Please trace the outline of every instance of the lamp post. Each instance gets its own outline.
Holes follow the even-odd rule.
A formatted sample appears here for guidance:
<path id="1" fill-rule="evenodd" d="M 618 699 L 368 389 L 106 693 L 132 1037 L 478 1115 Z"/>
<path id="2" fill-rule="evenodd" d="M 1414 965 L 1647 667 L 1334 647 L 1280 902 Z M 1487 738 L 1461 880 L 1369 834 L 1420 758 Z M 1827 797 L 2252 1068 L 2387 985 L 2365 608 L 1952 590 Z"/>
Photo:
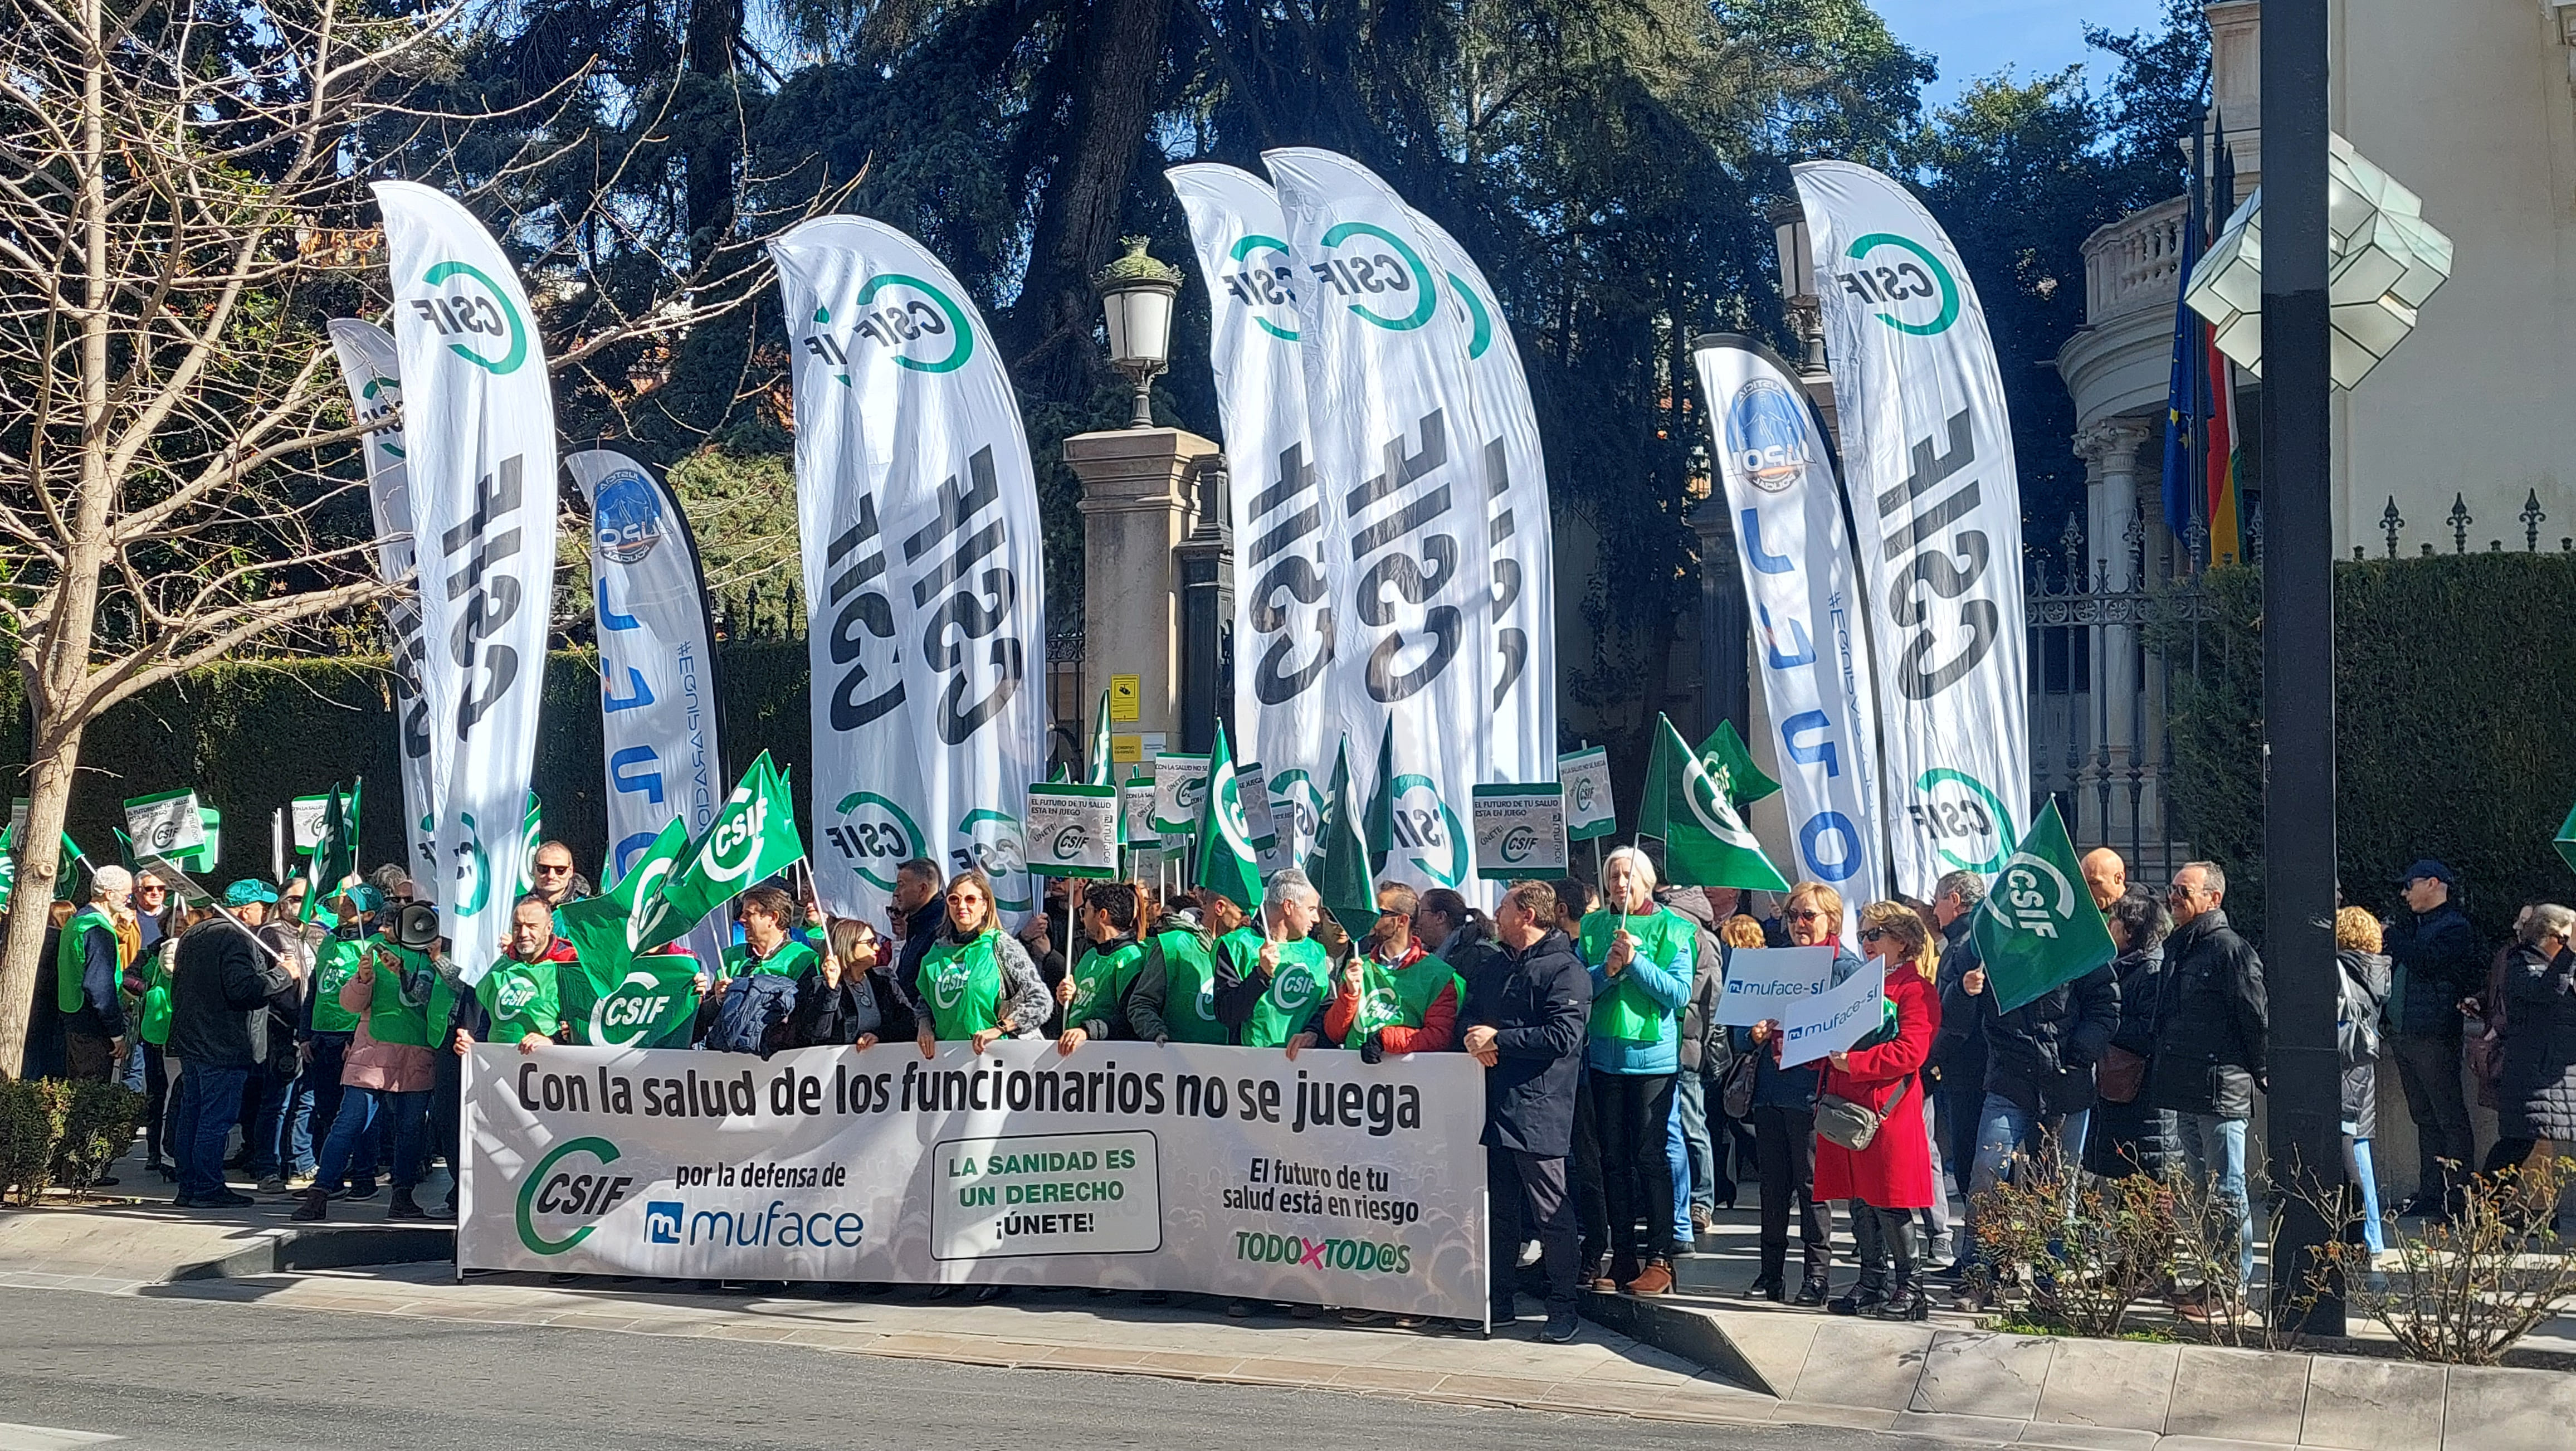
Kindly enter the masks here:
<path id="1" fill-rule="evenodd" d="M 1774 228 L 1781 291 L 1789 324 L 1797 340 L 1797 372 L 1800 383 L 1823 416 L 1828 435 L 1839 445 L 1838 418 L 1828 368 L 1815 254 L 1803 208 L 1794 197 L 1774 207 L 1767 215 Z"/>
<path id="2" fill-rule="evenodd" d="M 1093 279 L 1104 309 L 1112 368 L 1129 379 L 1135 389 L 1129 428 L 1152 428 L 1150 383 L 1167 365 L 1173 305 L 1184 276 L 1179 269 L 1147 255 L 1147 237 L 1123 237 L 1124 254 L 1100 270 Z"/>

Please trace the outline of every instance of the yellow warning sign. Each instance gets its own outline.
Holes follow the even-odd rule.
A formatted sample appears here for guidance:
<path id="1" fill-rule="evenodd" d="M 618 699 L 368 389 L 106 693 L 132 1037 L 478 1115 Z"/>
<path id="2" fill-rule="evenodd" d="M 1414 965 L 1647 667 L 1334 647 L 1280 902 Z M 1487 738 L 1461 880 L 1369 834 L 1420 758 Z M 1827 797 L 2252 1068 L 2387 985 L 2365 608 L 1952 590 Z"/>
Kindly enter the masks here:
<path id="1" fill-rule="evenodd" d="M 1141 676 L 1137 674 L 1112 674 L 1109 691 L 1110 719 L 1114 722 L 1137 722 L 1140 718 Z"/>

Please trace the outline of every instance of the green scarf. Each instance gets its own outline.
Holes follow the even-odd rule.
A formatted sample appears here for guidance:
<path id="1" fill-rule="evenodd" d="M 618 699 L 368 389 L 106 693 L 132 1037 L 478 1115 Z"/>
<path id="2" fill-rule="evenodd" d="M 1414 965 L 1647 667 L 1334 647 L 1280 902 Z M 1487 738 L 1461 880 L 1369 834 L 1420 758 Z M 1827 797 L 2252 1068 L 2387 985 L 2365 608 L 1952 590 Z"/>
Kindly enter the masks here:
<path id="1" fill-rule="evenodd" d="M 1660 906 L 1643 915 L 1627 916 L 1597 910 L 1583 917 L 1578 928 L 1579 950 L 1587 966 L 1605 962 L 1615 932 L 1623 928 L 1638 941 L 1637 957 L 1669 969 L 1679 948 L 1695 940 L 1696 925 L 1678 914 Z M 1595 999 L 1588 1028 L 1591 1037 L 1652 1044 L 1661 1040 L 1674 1017 L 1624 969 L 1608 989 Z"/>

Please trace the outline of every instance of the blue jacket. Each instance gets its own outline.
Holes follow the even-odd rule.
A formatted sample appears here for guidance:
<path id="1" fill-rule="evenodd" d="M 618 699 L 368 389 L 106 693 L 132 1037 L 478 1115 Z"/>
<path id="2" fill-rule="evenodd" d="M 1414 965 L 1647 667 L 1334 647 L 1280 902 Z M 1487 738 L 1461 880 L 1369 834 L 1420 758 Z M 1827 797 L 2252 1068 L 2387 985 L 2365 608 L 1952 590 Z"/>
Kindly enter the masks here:
<path id="1" fill-rule="evenodd" d="M 1637 1075 L 1672 1074 L 1679 1071 L 1679 1013 L 1689 995 L 1695 968 L 1694 934 L 1683 934 L 1678 940 L 1672 964 L 1659 966 L 1641 954 L 1633 956 L 1621 976 L 1632 979 L 1662 1010 L 1658 1039 L 1651 1043 L 1593 1036 L 1586 1039 L 1585 1059 L 1589 1068 L 1606 1073 Z M 1603 964 L 1586 962 L 1592 998 L 1597 1001 L 1614 983 Z"/>
<path id="2" fill-rule="evenodd" d="M 1790 1109 L 1802 1112 L 1812 1110 L 1821 1089 L 1824 1064 L 1822 1059 L 1783 1069 L 1777 1062 L 1776 1045 L 1767 1044 L 1756 1051 L 1748 1028 L 1736 1027 L 1729 1032 L 1737 1052 L 1753 1054 L 1756 1066 L 1753 1105 Z M 1829 985 L 1838 985 L 1865 966 L 1863 959 L 1847 947 L 1837 946 Z"/>
<path id="3" fill-rule="evenodd" d="M 2454 903 L 2445 902 L 2426 915 L 2402 910 L 2387 932 L 2385 950 L 2395 965 L 2394 982 L 2386 1014 L 2389 1027 L 2401 1035 L 2457 1039 L 2461 1035 L 2463 1020 L 2456 1006 L 2461 998 L 2483 995 L 2490 966 L 2474 927 Z"/>

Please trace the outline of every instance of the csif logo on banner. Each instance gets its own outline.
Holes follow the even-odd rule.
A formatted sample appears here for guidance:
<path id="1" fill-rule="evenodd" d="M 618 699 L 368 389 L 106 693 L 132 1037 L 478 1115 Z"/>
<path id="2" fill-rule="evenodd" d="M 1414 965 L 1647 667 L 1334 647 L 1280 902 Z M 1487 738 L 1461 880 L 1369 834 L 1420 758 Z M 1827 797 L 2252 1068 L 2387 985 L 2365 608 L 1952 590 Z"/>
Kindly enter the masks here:
<path id="1" fill-rule="evenodd" d="M 1467 837 L 1456 815 L 1438 795 L 1436 783 L 1424 774 L 1397 775 L 1390 793 L 1392 801 L 1391 826 L 1392 847 L 1441 886 L 1455 888 L 1467 877 Z"/>
<path id="2" fill-rule="evenodd" d="M 2078 908 L 2075 887 L 2054 864 L 2028 851 L 2016 851 L 2005 864 L 1986 900 L 1986 910 L 2012 929 L 2051 939 L 2060 938 L 2062 929 L 2074 922 Z"/>
<path id="3" fill-rule="evenodd" d="M 808 351 L 838 368 L 835 378 L 845 386 L 853 386 L 849 370 L 853 351 L 865 347 L 891 349 L 896 367 L 928 374 L 951 373 L 969 361 L 976 347 L 973 330 L 961 308 L 942 288 L 920 278 L 900 273 L 880 273 L 861 287 L 855 300 L 860 312 L 844 321 L 849 330 L 844 338 L 817 331 L 803 340 Z M 818 308 L 812 321 L 827 329 L 834 323 L 828 308 Z"/>
<path id="4" fill-rule="evenodd" d="M 521 1243 L 534 1254 L 550 1256 L 566 1253 L 590 1237 L 599 1219 L 621 1203 L 636 1181 L 633 1176 L 609 1171 L 623 1156 L 619 1147 L 602 1137 L 586 1136 L 565 1141 L 548 1151 L 525 1176 L 517 1194 L 515 1224 Z"/>
<path id="5" fill-rule="evenodd" d="M 1270 336 L 1293 343 L 1300 338 L 1294 323 L 1296 300 L 1287 242 L 1272 236 L 1253 234 L 1240 237 L 1231 247 L 1229 257 L 1241 269 L 1221 274 L 1226 291 L 1248 307 L 1272 310 L 1286 317 L 1286 326 L 1260 315 L 1253 318 L 1255 325 Z"/>
<path id="6" fill-rule="evenodd" d="M 651 972 L 631 971 L 616 989 L 596 999 L 588 1019 L 590 1043 L 615 1047 L 631 1047 L 651 1036 L 676 1009 L 686 994 L 685 988 L 664 986 Z"/>
<path id="7" fill-rule="evenodd" d="M 1908 336 L 1929 337 L 1945 331 L 1957 321 L 1962 310 L 1959 286 L 1933 251 L 1919 242 L 1895 233 L 1879 232 L 1857 238 L 1845 255 L 1859 265 L 1836 271 L 1837 285 L 1878 310 L 1873 315 L 1889 328 Z"/>
<path id="8" fill-rule="evenodd" d="M 439 291 L 428 297 L 412 299 L 411 307 L 443 337 L 469 339 L 449 342 L 450 351 L 496 376 L 510 375 L 525 363 L 531 347 L 527 325 L 503 289 L 485 272 L 466 262 L 450 260 L 436 263 L 423 273 L 422 283 Z M 505 340 L 498 357 L 483 352 L 478 337 Z"/>
<path id="9" fill-rule="evenodd" d="M 1309 271 L 1335 296 L 1346 299 L 1351 312 L 1376 326 L 1394 331 L 1417 329 L 1428 323 L 1437 312 L 1437 287 L 1427 265 L 1413 247 L 1392 232 L 1369 222 L 1347 221 L 1329 228 L 1321 240 L 1329 255 L 1325 260 L 1309 264 Z M 1377 298 L 1391 298 L 1410 310 L 1392 315 L 1379 312 L 1370 304 Z"/>
<path id="10" fill-rule="evenodd" d="M 899 863 L 926 855 L 922 831 L 900 805 L 877 793 L 862 791 L 845 796 L 834 809 L 839 820 L 826 825 L 822 831 L 860 878 L 881 890 L 891 892 L 896 888 L 896 873 Z"/>

